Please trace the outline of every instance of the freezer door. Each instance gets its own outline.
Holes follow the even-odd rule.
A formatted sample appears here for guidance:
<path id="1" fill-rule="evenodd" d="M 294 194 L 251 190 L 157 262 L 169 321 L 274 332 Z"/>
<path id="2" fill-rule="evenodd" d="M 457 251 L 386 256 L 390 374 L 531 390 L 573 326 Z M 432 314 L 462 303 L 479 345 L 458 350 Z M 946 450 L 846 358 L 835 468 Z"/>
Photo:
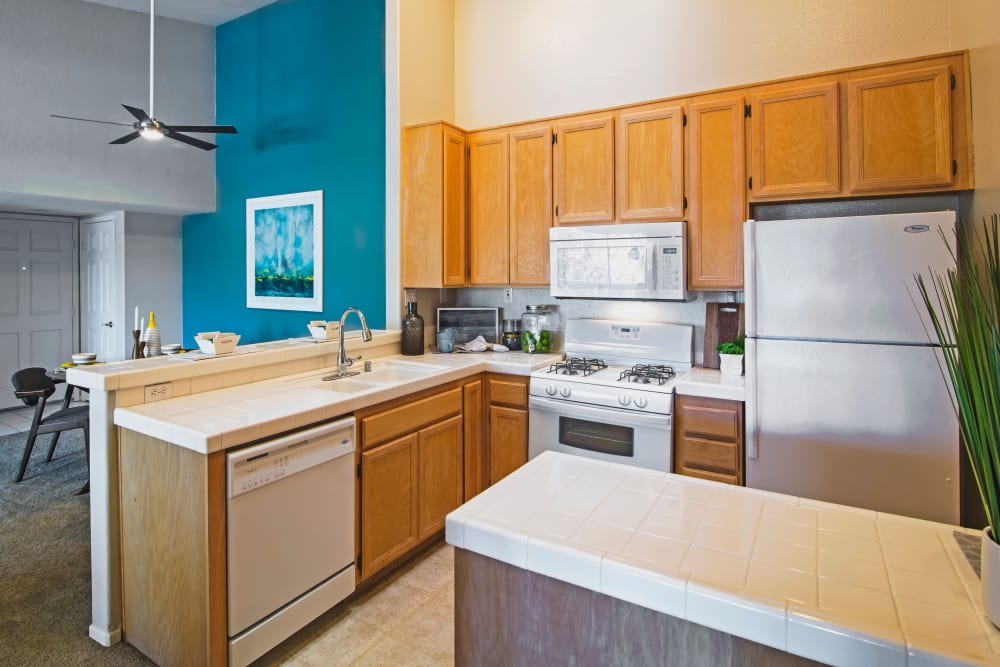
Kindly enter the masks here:
<path id="1" fill-rule="evenodd" d="M 747 447 L 746 482 L 749 487 L 948 523 L 959 523 L 958 459 L 959 441 L 957 421 L 935 359 L 938 349 L 925 347 L 794 341 L 748 340 Z"/>
<path id="2" fill-rule="evenodd" d="M 747 332 L 749 336 L 812 339 L 927 343 L 928 337 L 922 326 L 923 308 L 915 306 L 910 294 L 919 299 L 914 282 L 914 273 L 942 272 L 954 264 L 938 229 L 944 229 L 949 241 L 953 241 L 954 211 L 941 212 L 801 220 L 749 221 L 746 227 L 746 268 Z"/>

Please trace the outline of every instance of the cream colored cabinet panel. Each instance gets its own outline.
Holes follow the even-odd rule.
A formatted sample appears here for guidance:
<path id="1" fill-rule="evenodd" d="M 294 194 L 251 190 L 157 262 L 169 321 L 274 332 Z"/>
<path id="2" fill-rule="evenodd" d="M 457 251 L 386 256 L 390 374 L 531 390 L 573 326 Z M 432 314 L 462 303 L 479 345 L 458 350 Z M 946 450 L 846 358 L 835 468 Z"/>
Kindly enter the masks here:
<path id="1" fill-rule="evenodd" d="M 563 225 L 613 222 L 615 217 L 614 208 L 614 118 L 610 116 L 589 116 L 560 122 L 556 125 L 555 176 L 554 183 L 556 207 L 554 224 Z"/>
<path id="2" fill-rule="evenodd" d="M 752 91 L 750 97 L 751 119 L 750 125 L 751 173 L 750 200 L 755 201 L 780 198 L 837 194 L 841 188 L 839 82 L 829 80 L 816 83 L 797 81 L 780 87 L 768 86 L 761 90 Z"/>
<path id="3" fill-rule="evenodd" d="M 520 286 L 549 285 L 548 269 L 549 265 L 549 230 L 552 224 L 553 193 L 552 176 L 552 131 L 549 125 L 512 130 L 509 136 L 510 161 L 509 240 L 510 260 L 509 281 L 511 285 Z"/>
<path id="4" fill-rule="evenodd" d="M 648 108 L 618 115 L 616 119 L 615 165 L 616 175 L 617 217 L 620 222 L 658 221 L 684 218 L 684 144 L 684 105 L 674 103 L 659 108 Z"/>
<path id="5" fill-rule="evenodd" d="M 957 175 L 957 165 L 953 171 L 951 66 L 946 63 L 901 70 L 894 68 L 877 69 L 859 78 L 850 77 L 847 84 L 850 169 L 850 188 L 852 192 L 922 188 L 938 188 L 952 185 Z"/>
<path id="6" fill-rule="evenodd" d="M 739 93 L 707 96 L 692 99 L 688 109 L 688 172 L 689 206 L 688 210 L 689 288 L 693 290 L 716 290 L 743 289 L 743 257 L 742 224 L 747 215 L 745 180 L 744 133 L 744 97 Z"/>
<path id="7" fill-rule="evenodd" d="M 508 283 L 509 264 L 508 231 L 508 141 L 506 132 L 473 135 L 469 139 L 469 217 L 470 285 L 502 285 Z"/>
<path id="8" fill-rule="evenodd" d="M 443 253 L 444 258 L 443 273 L 443 286 L 464 286 L 467 280 L 466 245 L 466 217 L 465 213 L 466 191 L 466 161 L 465 138 L 462 133 L 446 128 L 444 132 L 444 161 L 443 178 L 444 182 Z"/>

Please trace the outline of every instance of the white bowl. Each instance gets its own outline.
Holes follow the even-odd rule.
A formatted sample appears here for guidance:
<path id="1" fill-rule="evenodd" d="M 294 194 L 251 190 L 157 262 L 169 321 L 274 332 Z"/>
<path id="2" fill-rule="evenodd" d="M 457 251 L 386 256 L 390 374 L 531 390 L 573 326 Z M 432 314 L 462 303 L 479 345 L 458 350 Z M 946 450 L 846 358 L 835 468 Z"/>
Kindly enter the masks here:
<path id="1" fill-rule="evenodd" d="M 72 362 L 77 365 L 87 365 L 95 362 L 97 354 L 95 353 L 75 353 L 71 355 Z"/>

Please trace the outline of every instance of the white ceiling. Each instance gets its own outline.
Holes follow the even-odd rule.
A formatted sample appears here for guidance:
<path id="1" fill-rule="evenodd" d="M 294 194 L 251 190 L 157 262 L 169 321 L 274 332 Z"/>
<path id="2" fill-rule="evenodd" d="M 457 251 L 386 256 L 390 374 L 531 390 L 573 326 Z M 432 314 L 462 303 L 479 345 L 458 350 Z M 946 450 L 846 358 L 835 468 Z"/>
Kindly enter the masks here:
<path id="1" fill-rule="evenodd" d="M 208 25 L 216 26 L 275 2 L 275 0 L 156 0 L 155 8 L 156 15 Z M 90 2 L 149 14 L 149 0 L 84 0 Z"/>

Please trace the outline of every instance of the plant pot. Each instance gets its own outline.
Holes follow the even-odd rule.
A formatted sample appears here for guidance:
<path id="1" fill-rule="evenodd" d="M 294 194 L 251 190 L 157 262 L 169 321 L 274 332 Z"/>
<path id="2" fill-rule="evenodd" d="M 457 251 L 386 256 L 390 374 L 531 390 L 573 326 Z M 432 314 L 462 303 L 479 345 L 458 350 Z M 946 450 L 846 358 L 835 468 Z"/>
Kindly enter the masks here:
<path id="1" fill-rule="evenodd" d="M 1000 545 L 992 538 L 992 529 L 988 527 L 983 531 L 981 554 L 981 579 L 983 603 L 987 615 L 996 627 L 1000 627 Z"/>
<path id="2" fill-rule="evenodd" d="M 738 376 L 743 374 L 743 354 L 726 354 L 720 353 L 720 372 L 724 375 L 733 375 Z"/>

